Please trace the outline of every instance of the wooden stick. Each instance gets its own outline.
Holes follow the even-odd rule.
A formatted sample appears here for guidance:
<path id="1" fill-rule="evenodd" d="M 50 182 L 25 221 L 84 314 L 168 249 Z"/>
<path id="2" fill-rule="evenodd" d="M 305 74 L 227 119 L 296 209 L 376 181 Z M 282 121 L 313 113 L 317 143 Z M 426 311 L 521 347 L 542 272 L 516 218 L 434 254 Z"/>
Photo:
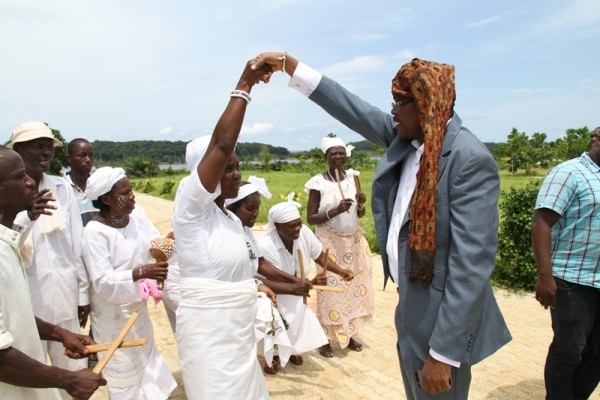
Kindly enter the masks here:
<path id="1" fill-rule="evenodd" d="M 298 248 L 297 251 L 298 258 L 299 264 L 301 281 L 304 282 L 305 280 L 305 272 L 303 266 L 303 260 L 302 253 L 300 248 Z M 305 296 L 303 296 L 303 303 L 306 304 L 307 304 L 307 297 Z"/>
<path id="2" fill-rule="evenodd" d="M 138 317 L 138 312 L 133 312 L 123 328 L 115 339 L 110 345 L 105 354 L 99 361 L 93 369 L 92 372 L 100 375 L 103 369 L 106 365 L 115 352 L 120 346 L 123 342 L 125 337 L 134 324 Z M 77 398 L 73 397 L 72 400 L 77 400 Z"/>
<path id="3" fill-rule="evenodd" d="M 315 290 L 325 291 L 338 292 L 343 292 L 344 290 L 343 288 L 332 286 L 313 285 L 312 289 Z"/>
<path id="4" fill-rule="evenodd" d="M 323 268 L 323 274 L 326 275 L 327 271 L 329 256 L 329 248 L 326 248 L 325 253 L 325 260 Z"/>
<path id="5" fill-rule="evenodd" d="M 136 339 L 123 341 L 118 348 L 125 348 L 141 346 L 145 345 L 147 342 L 147 338 L 142 338 L 140 339 Z M 111 343 L 104 343 L 91 345 L 86 346 L 90 353 L 95 353 L 105 351 L 110 347 Z"/>
<path id="6" fill-rule="evenodd" d="M 107 350 L 104 356 L 99 360 L 98 364 L 94 367 L 93 372 L 99 375 L 103 369 L 106 365 L 117 349 L 119 348 L 125 337 L 134 324 L 138 316 L 138 312 L 133 312 L 123 328 Z"/>
<path id="7" fill-rule="evenodd" d="M 354 181 L 356 188 L 357 195 L 358 194 L 362 193 L 360 183 L 358 175 L 354 175 Z"/>
<path id="8" fill-rule="evenodd" d="M 360 270 L 355 273 L 344 279 L 347 281 L 349 281 L 353 279 L 354 277 L 363 273 L 363 270 Z"/>
<path id="9" fill-rule="evenodd" d="M 334 169 L 334 170 L 338 187 L 343 201 L 345 199 L 345 195 L 342 188 L 341 184 L 339 171 L 338 169 Z M 346 210 L 346 213 L 349 213 L 349 210 Z"/>

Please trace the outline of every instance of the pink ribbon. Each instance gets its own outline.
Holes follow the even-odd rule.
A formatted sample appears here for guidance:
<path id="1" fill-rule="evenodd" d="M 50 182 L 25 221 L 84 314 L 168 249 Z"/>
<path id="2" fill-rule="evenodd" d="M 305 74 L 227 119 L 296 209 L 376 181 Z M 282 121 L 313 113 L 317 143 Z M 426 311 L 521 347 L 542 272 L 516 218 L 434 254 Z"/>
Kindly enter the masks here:
<path id="1" fill-rule="evenodd" d="M 163 294 L 162 291 L 158 290 L 155 280 L 149 279 L 142 279 L 138 281 L 138 283 L 140 288 L 141 296 L 142 301 L 145 301 L 149 297 L 153 297 L 156 306 L 163 298 Z"/>

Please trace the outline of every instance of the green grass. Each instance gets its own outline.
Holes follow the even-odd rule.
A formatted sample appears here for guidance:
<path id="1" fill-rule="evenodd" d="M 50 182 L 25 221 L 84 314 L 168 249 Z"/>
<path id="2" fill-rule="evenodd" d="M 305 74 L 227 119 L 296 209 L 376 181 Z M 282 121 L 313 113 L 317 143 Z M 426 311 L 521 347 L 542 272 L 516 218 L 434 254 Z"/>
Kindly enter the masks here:
<path id="1" fill-rule="evenodd" d="M 261 213 L 256 221 L 261 224 L 267 224 L 267 211 L 273 205 L 286 199 L 287 194 L 292 191 L 296 192 L 297 199 L 302 205 L 301 214 L 303 222 L 306 223 L 306 204 L 309 196 L 304 192 L 304 184 L 313 176 L 307 173 L 276 171 L 265 172 L 261 171 L 243 171 L 243 180 L 252 175 L 264 178 L 273 196 L 271 199 L 262 198 Z M 173 200 L 177 189 L 178 183 L 185 175 L 176 175 L 174 176 L 163 176 L 146 179 L 131 179 L 135 190 L 147 193 L 151 195 Z M 360 219 L 360 225 L 364 228 L 366 238 L 374 253 L 379 253 L 379 247 L 377 243 L 371 209 L 368 203 L 371 196 L 371 187 L 374 171 L 361 171 L 361 187 L 367 196 L 366 216 Z M 521 171 L 515 174 L 511 174 L 507 171 L 501 171 L 500 175 L 501 181 L 501 190 L 509 191 L 511 187 L 524 187 L 532 179 L 543 179 L 549 170 L 534 170 L 531 175 L 527 176 Z M 160 194 L 167 179 L 175 183 L 170 193 Z M 143 187 L 155 189 L 146 192 Z"/>

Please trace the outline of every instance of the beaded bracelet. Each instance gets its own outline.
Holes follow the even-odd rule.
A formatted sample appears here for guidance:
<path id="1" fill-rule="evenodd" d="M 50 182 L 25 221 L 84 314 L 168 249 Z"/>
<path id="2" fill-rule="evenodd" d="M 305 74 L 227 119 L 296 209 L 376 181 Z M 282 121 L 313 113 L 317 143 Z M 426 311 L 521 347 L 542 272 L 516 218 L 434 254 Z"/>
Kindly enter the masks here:
<path id="1" fill-rule="evenodd" d="M 285 73 L 285 67 L 287 55 L 287 52 L 284 52 L 282 56 L 277 58 L 279 59 L 277 60 L 282 60 L 282 73 Z"/>
<path id="2" fill-rule="evenodd" d="M 246 92 L 241 90 L 234 90 L 230 93 L 230 97 L 237 97 L 242 98 L 248 102 L 246 103 L 250 103 L 252 99 L 249 93 Z"/>

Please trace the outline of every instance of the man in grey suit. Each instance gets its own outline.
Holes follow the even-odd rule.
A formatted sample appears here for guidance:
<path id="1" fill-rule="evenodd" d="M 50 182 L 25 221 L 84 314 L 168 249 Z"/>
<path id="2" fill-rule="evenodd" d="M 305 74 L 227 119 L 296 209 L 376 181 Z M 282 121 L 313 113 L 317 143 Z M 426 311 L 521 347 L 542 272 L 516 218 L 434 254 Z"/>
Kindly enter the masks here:
<path id="1" fill-rule="evenodd" d="M 289 85 L 302 93 L 339 121 L 372 142 L 387 149 L 378 166 L 373 181 L 372 208 L 386 279 L 391 276 L 398 285 L 399 300 L 395 320 L 398 333 L 397 347 L 406 394 L 408 399 L 467 399 L 471 376 L 471 366 L 492 354 L 509 341 L 511 337 L 495 300 L 489 281 L 494 268 L 497 248 L 499 179 L 496 163 L 484 145 L 464 127 L 454 109 L 454 66 L 415 59 L 401 67 L 392 84 L 392 114 L 385 113 L 289 55 L 278 53 L 260 53 L 255 62 L 256 68 L 265 63 L 269 64 L 273 72 L 283 70 L 292 77 Z"/>

